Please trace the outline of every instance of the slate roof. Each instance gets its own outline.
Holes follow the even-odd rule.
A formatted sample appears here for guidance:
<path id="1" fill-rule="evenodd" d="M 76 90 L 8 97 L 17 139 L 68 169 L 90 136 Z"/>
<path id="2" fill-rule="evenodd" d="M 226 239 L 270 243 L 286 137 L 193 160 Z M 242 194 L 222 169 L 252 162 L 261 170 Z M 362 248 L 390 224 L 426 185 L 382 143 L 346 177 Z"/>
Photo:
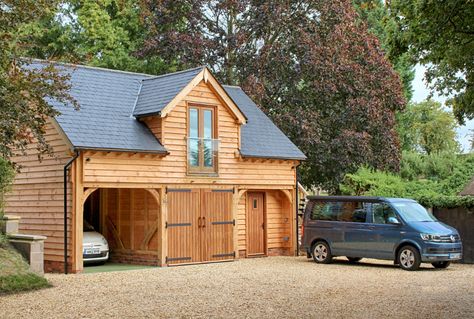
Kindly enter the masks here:
<path id="1" fill-rule="evenodd" d="M 71 106 L 53 101 L 53 106 L 62 113 L 56 119 L 73 146 L 77 149 L 92 149 L 123 150 L 156 153 L 167 153 L 165 149 L 146 126 L 131 116 L 142 80 L 150 77 L 147 75 L 80 66 L 75 67 L 58 65 L 71 75 L 71 95 L 79 102 L 80 110 L 76 111 Z"/>
<path id="2" fill-rule="evenodd" d="M 160 76 L 156 76 L 77 65 L 58 64 L 58 67 L 71 75 L 71 95 L 79 102 L 80 110 L 76 111 L 70 106 L 54 101 L 50 103 L 62 114 L 55 118 L 75 149 L 92 149 L 158 153 L 166 153 L 166 150 L 145 124 L 137 120 L 135 116 L 142 116 L 146 114 L 158 114 L 186 85 L 204 68 L 202 67 Z M 239 87 L 223 86 L 226 91 L 249 121 L 242 126 L 241 154 L 245 157 L 254 157 L 288 159 L 305 159 L 304 155 L 271 121 Z M 44 62 L 34 62 L 31 67 L 42 67 Z"/>
<path id="3" fill-rule="evenodd" d="M 179 92 L 183 90 L 186 85 L 202 71 L 205 67 L 196 68 L 174 73 L 164 75 L 143 80 L 142 83 L 136 105 L 133 114 L 134 116 L 139 117 L 159 114 L 162 110 Z"/>

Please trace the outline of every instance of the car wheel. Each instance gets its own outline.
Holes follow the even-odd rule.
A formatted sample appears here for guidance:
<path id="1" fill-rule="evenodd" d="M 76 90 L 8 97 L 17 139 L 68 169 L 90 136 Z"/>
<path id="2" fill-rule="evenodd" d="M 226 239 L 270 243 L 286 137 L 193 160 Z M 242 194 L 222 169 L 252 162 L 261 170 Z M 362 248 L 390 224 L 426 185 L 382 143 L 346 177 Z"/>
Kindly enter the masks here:
<path id="1" fill-rule="evenodd" d="M 358 257 L 346 257 L 350 263 L 355 263 L 359 262 L 362 258 Z"/>
<path id="2" fill-rule="evenodd" d="M 329 246 L 326 242 L 322 241 L 319 241 L 314 244 L 312 248 L 312 256 L 315 262 L 318 263 L 322 263 L 326 264 L 331 262 L 332 260 L 332 256 L 331 251 Z"/>
<path id="3" fill-rule="evenodd" d="M 448 261 L 440 261 L 438 262 L 433 262 L 432 265 L 436 268 L 442 269 L 447 268 L 450 264 L 450 262 Z"/>
<path id="4" fill-rule="evenodd" d="M 419 251 L 415 248 L 411 246 L 404 246 L 399 250 L 398 259 L 401 268 L 405 270 L 411 271 L 419 269 L 420 263 L 421 263 L 421 259 Z"/>

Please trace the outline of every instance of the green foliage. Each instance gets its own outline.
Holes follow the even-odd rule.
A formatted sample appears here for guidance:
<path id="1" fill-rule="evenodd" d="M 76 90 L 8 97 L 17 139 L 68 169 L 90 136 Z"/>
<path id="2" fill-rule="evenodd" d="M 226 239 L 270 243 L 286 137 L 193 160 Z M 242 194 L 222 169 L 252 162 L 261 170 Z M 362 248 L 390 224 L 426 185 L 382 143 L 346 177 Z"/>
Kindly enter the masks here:
<path id="1" fill-rule="evenodd" d="M 29 56 L 45 59 L 58 59 L 65 62 L 78 62 L 89 65 L 130 71 L 157 74 L 172 70 L 172 64 L 166 64 L 157 56 L 146 59 L 137 57 L 133 54 L 144 45 L 144 40 L 148 33 L 140 17 L 140 0 L 127 0 L 123 1 L 117 0 L 72 0 L 63 2 L 60 6 L 55 7 L 45 18 L 31 23 L 24 28 L 22 32 L 29 34 L 35 46 L 28 51 Z"/>
<path id="2" fill-rule="evenodd" d="M 56 1 L 39 0 L 41 1 L 26 0 L 20 1 L 9 0 L 1 2 L 0 7 L 0 118 L 1 122 L 0 129 L 0 156 L 8 160 L 13 154 L 13 150 L 20 152 L 25 150 L 30 143 L 35 143 L 40 154 L 50 151 L 50 147 L 44 139 L 44 128 L 47 118 L 58 114 L 47 101 L 53 99 L 63 103 L 68 103 L 79 106 L 69 94 L 68 76 L 63 75 L 51 64 L 46 64 L 42 70 L 23 67 L 28 60 L 21 58 L 34 46 L 29 35 L 20 31 L 32 21 L 39 21 L 49 14 L 56 5 Z"/>
<path id="3" fill-rule="evenodd" d="M 14 170 L 10 163 L 1 157 L 0 158 L 0 223 L 3 216 L 4 200 L 3 201 L 4 195 L 8 190 L 9 190 L 15 174 Z"/>
<path id="4" fill-rule="evenodd" d="M 352 0 L 361 20 L 366 22 L 370 32 L 372 32 L 379 40 L 384 51 L 402 80 L 404 93 L 407 101 L 410 101 L 413 95 L 413 91 L 412 82 L 415 75 L 413 62 L 407 52 L 399 55 L 395 55 L 391 54 L 392 49 L 389 34 L 393 34 L 395 29 L 397 28 L 396 21 L 390 14 L 384 0 Z"/>
<path id="5" fill-rule="evenodd" d="M 426 0 L 391 0 L 390 5 L 390 12 L 392 17 L 396 22 L 396 29 L 390 35 L 390 39 L 393 55 L 398 56 L 409 53 L 413 61 L 427 65 L 426 79 L 430 84 L 432 89 L 445 96 L 454 96 L 447 102 L 453 106 L 455 116 L 462 125 L 464 118 L 474 118 L 474 2 L 467 0 L 452 0 L 448 1 Z"/>
<path id="6" fill-rule="evenodd" d="M 466 196 L 462 197 L 457 195 L 466 185 L 474 174 L 474 154 L 454 155 L 449 153 L 432 155 L 423 155 L 416 153 L 405 153 L 403 155 L 400 175 L 385 172 L 363 167 L 353 174 L 347 174 L 339 189 L 343 194 L 392 197 L 403 197 L 416 199 L 425 206 L 450 208 L 459 206 L 468 207 L 474 207 L 474 200 L 472 196 Z"/>
<path id="7" fill-rule="evenodd" d="M 397 129 L 399 133 L 402 147 L 403 150 L 412 151 L 416 151 L 428 154 L 440 152 L 455 152 L 459 151 L 459 145 L 456 139 L 456 121 L 452 113 L 443 109 L 441 103 L 431 100 L 427 100 L 419 103 L 410 103 L 404 111 L 397 114 Z"/>

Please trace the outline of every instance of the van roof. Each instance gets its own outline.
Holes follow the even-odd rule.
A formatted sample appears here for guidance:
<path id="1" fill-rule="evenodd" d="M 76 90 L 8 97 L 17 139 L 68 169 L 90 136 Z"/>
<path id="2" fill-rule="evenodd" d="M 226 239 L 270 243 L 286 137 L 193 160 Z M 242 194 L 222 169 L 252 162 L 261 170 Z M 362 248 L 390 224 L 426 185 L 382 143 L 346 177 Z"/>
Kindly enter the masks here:
<path id="1" fill-rule="evenodd" d="M 392 198 L 386 197 L 364 196 L 313 196 L 311 195 L 306 197 L 308 200 L 312 200 L 333 201 L 370 201 L 399 202 L 403 202 L 401 201 L 410 202 L 415 202 L 415 200 L 406 198 Z"/>

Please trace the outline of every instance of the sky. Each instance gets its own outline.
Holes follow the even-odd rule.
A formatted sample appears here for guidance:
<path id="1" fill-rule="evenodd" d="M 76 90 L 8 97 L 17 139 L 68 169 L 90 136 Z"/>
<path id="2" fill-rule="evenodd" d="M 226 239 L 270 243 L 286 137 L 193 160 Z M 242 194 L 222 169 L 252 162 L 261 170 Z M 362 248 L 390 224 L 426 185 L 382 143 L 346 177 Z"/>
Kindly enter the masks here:
<path id="1" fill-rule="evenodd" d="M 425 66 L 418 64 L 415 68 L 415 77 L 412 83 L 414 92 L 413 93 L 413 102 L 420 102 L 424 100 L 429 96 L 430 90 L 428 89 L 424 80 Z M 470 143 L 469 138 L 470 130 L 474 130 L 474 120 L 469 120 L 471 121 L 466 121 L 465 125 L 457 128 L 457 138 L 464 153 L 470 151 Z M 435 94 L 432 99 L 438 101 L 444 104 L 446 97 L 442 96 L 439 96 Z"/>

